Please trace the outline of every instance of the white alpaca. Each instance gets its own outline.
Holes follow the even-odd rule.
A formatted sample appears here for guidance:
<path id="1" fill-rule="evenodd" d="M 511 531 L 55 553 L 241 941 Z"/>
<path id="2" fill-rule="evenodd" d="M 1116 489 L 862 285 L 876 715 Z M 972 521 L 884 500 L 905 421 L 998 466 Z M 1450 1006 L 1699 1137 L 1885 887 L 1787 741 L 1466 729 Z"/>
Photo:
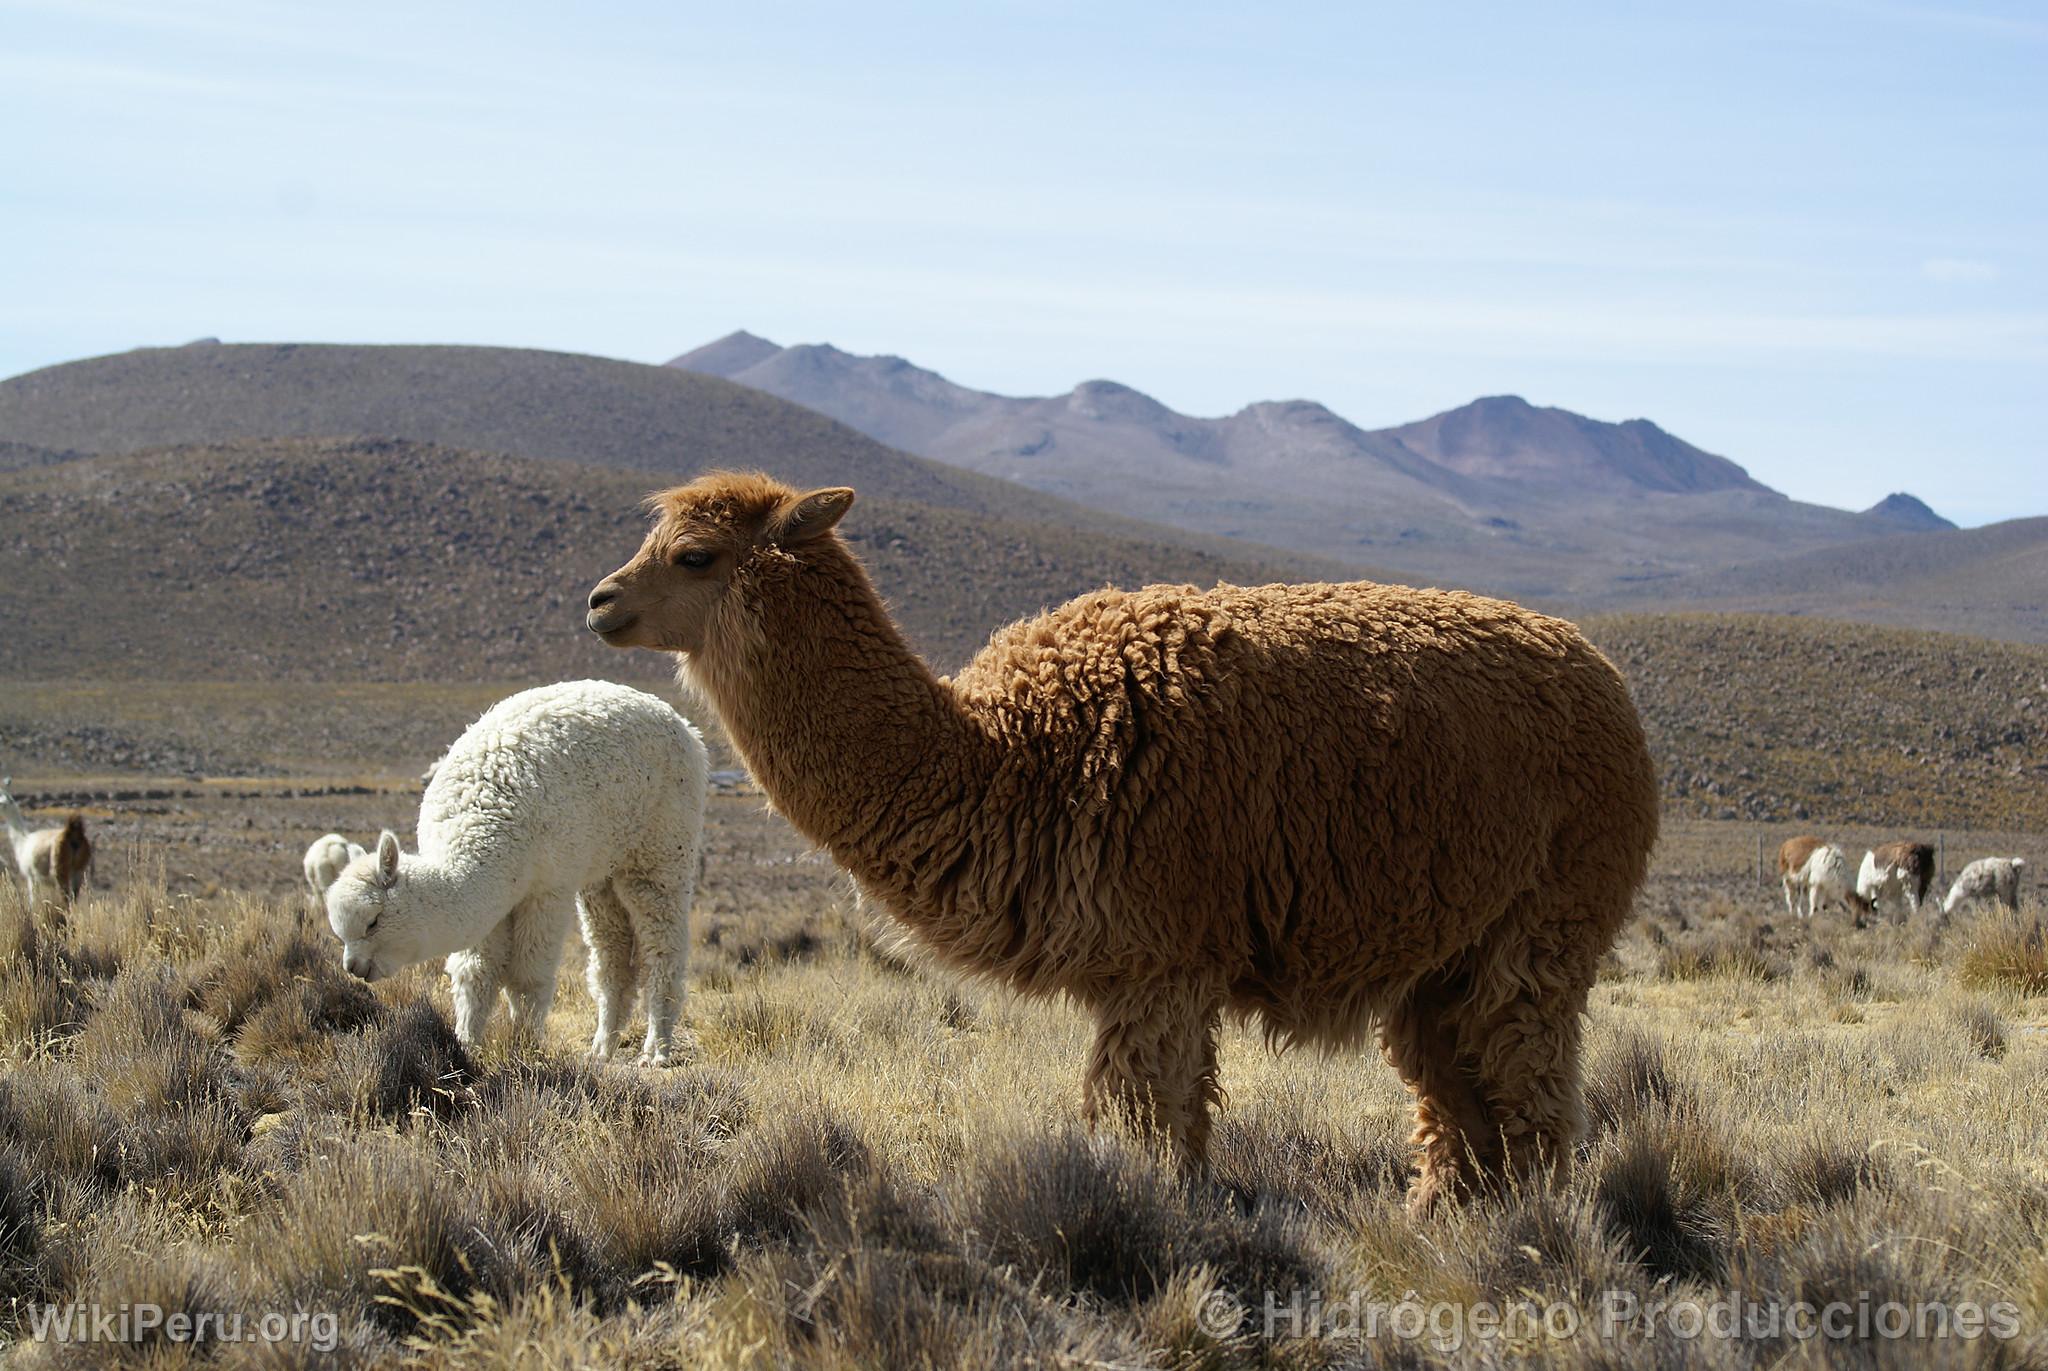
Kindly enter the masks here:
<path id="1" fill-rule="evenodd" d="M 308 847 L 303 864 L 304 875 L 315 899 L 320 899 L 351 861 L 366 855 L 366 849 L 336 833 L 329 833 L 317 839 Z"/>
<path id="2" fill-rule="evenodd" d="M 83 825 L 74 817 L 68 825 L 38 829 L 33 827 L 11 794 L 11 777 L 0 779 L 0 823 L 4 823 L 13 864 L 25 884 L 28 904 L 32 909 L 46 899 L 74 900 L 82 887 L 86 867 L 90 861 L 90 846 L 83 841 Z M 76 835 L 71 838 L 72 850 L 66 849 L 66 837 L 76 829 Z"/>
<path id="3" fill-rule="evenodd" d="M 2018 909 L 2018 893 L 2021 874 L 2027 863 L 2021 858 L 1985 857 L 1969 863 L 1959 874 L 1943 902 L 1943 915 L 1954 914 L 1964 903 L 1974 900 L 1993 900 L 2014 911 Z"/>
<path id="4" fill-rule="evenodd" d="M 599 1012 L 592 1056 L 607 1060 L 632 1009 L 635 988 L 644 992 L 648 1023 L 641 1064 L 669 1065 L 683 1003 L 689 915 L 699 863 L 709 761 L 696 728 L 664 702 L 643 692 L 604 682 L 583 681 L 538 688 L 502 700 L 466 731 L 439 763 L 422 799 L 418 854 L 403 854 L 395 834 L 383 832 L 374 851 L 349 864 L 326 894 L 327 913 L 350 973 L 374 980 L 413 963 L 444 955 L 453 985 L 458 1036 L 471 1043 L 480 1037 L 499 989 L 504 989 L 515 1033 L 537 1035 L 553 997 L 562 941 L 575 910 L 589 950 L 588 981 Z"/>

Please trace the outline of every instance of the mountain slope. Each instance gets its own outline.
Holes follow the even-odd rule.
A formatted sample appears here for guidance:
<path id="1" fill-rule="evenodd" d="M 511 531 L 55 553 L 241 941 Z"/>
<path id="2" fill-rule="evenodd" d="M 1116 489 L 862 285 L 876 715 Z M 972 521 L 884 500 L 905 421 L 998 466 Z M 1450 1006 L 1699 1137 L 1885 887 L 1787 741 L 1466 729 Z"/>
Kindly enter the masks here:
<path id="1" fill-rule="evenodd" d="M 2007 521 L 1978 528 L 1905 533 L 1717 570 L 1639 593 L 1614 595 L 1609 603 L 1678 608 L 1793 612 L 1909 627 L 1925 627 L 2048 644 L 2048 516 Z"/>
<path id="2" fill-rule="evenodd" d="M 666 676 L 659 658 L 608 651 L 581 627 L 584 593 L 636 549 L 646 526 L 638 502 L 660 475 L 484 454 L 411 441 L 273 439 L 84 458 L 0 476 L 0 624 L 0 679 L 496 680 L 624 673 L 631 680 Z M 945 669 L 964 661 L 999 625 L 1103 584 L 1317 579 L 1335 568 L 1286 554 L 1219 556 L 1166 538 L 1133 538 L 880 496 L 862 496 L 844 526 L 914 641 Z"/>
<path id="3" fill-rule="evenodd" d="M 1739 465 L 1685 443 L 1644 419 L 1611 424 L 1496 396 L 1396 429 L 1366 431 L 1310 400 L 1262 403 L 1214 420 L 1187 416 L 1114 381 L 1087 381 L 1063 396 L 1022 398 L 975 391 L 897 357 L 861 357 L 822 344 L 780 348 L 751 334 L 734 334 L 674 360 L 675 368 L 699 368 L 816 409 L 894 445 L 1101 508 L 1354 561 L 1368 559 L 1401 567 L 1412 578 L 1568 603 L 1654 580 L 1779 554 L 1784 547 L 1844 543 L 1898 530 L 1897 508 L 1858 514 L 1793 502 L 1755 481 Z"/>
<path id="4" fill-rule="evenodd" d="M 178 444 L 276 437 L 397 437 L 477 451 L 631 469 L 672 481 L 715 468 L 761 468 L 798 485 L 846 484 L 869 496 L 1089 531 L 1113 539 L 1178 542 L 1213 556 L 1268 556 L 1196 531 L 1166 528 L 889 448 L 830 418 L 759 391 L 670 368 L 565 353 L 483 347 L 196 344 L 82 360 L 0 381 L 0 439 L 20 445 L 114 453 Z"/>
<path id="5" fill-rule="evenodd" d="M 1688 614 L 1598 616 L 1581 625 L 1628 679 L 1661 772 L 1667 802 L 1681 813 L 1730 819 L 2041 829 L 2048 819 L 2048 647 L 1791 617 Z"/>
<path id="6" fill-rule="evenodd" d="M 482 347 L 297 345 L 281 344 L 146 349 L 69 363 L 0 381 L 0 438 L 44 447 L 115 453 L 168 445 L 266 437 L 394 436 L 487 451 L 680 475 L 717 467 L 767 467 L 796 484 L 855 484 L 868 493 L 972 510 L 1072 518 L 1085 515 L 974 475 L 889 449 L 823 416 L 748 389 L 666 368 L 572 354 Z"/>

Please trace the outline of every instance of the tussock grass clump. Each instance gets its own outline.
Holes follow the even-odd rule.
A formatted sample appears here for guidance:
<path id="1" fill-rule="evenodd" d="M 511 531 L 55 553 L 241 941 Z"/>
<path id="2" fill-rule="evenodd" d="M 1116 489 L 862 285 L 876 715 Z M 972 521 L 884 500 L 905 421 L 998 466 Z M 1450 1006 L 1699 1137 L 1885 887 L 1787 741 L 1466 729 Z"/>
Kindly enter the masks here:
<path id="1" fill-rule="evenodd" d="M 1660 960 L 1658 974 L 1663 979 L 1681 981 L 1722 978 L 1767 982 L 1782 979 L 1789 972 L 1784 960 L 1771 955 L 1751 941 L 1738 938 L 1716 938 L 1667 949 Z"/>
<path id="2" fill-rule="evenodd" d="M 1276 1110 L 1245 1118 L 1250 1111 L 1233 1111 L 1220 1117 L 1211 1146 L 1212 1179 L 1228 1191 L 1237 1205 L 1248 1210 L 1263 1204 L 1299 1209 L 1328 1221 L 1337 1221 L 1369 1202 L 1405 1194 L 1413 1161 L 1404 1131 L 1382 1131 L 1357 1141 L 1290 1112 Z"/>
<path id="3" fill-rule="evenodd" d="M 9 877 L 0 874 L 0 1052 L 49 1047 L 82 1029 L 94 984 L 111 979 L 118 971 L 118 960 L 112 955 L 75 946 L 58 932 L 48 931 L 19 902 Z"/>
<path id="4" fill-rule="evenodd" d="M 42 1215 L 47 1202 L 45 1185 L 38 1178 L 35 1166 L 24 1155 L 17 1143 L 0 1144 L 0 1304 L 27 1299 L 35 1293 L 42 1252 Z"/>
<path id="5" fill-rule="evenodd" d="M 2004 912 L 1983 917 L 1969 934 L 1956 963 L 1957 978 L 1965 985 L 1981 989 L 2006 990 L 2025 996 L 2048 995 L 2048 934 L 2038 913 L 2028 916 Z"/>
<path id="6" fill-rule="evenodd" d="M 1595 1133 L 1611 1133 L 1645 1116 L 1696 1112 L 1698 1100 L 1692 1087 L 1678 1079 L 1669 1066 L 1663 1045 L 1639 1029 L 1621 1034 L 1594 1049 L 1584 1081 L 1586 1112 Z"/>
<path id="7" fill-rule="evenodd" d="M 401 1121 L 421 1112 L 443 1120 L 474 1100 L 473 1086 L 478 1070 L 445 1017 L 430 1001 L 418 1000 L 406 1006 L 374 1040 L 378 1069 L 366 1103 L 376 1116 Z"/>
<path id="8" fill-rule="evenodd" d="M 304 909 L 285 916 L 248 919 L 235 937 L 205 961 L 192 975 L 190 1006 L 214 1019 L 246 1060 L 260 1060 L 285 1052 L 305 1052 L 323 1034 L 354 1031 L 381 1022 L 387 1011 L 367 985 L 343 972 L 331 937 L 315 927 Z"/>
<path id="9" fill-rule="evenodd" d="M 1595 1157 L 1592 1187 L 1610 1235 L 1635 1260 L 1660 1279 L 1711 1282 L 1723 1277 L 1742 1207 L 1762 1191 L 1755 1170 L 1716 1129 L 1696 1116 L 1644 1115 L 1628 1122 Z"/>
<path id="10" fill-rule="evenodd" d="M 1096 1136 L 1066 1129 L 1016 1140 L 973 1161 L 963 1197 L 967 1221 L 991 1260 L 1042 1280 L 1118 1304 L 1140 1303 L 1158 1295 L 1177 1272 L 1204 1265 L 1228 1288 L 1253 1291 L 1315 1287 L 1326 1273 L 1293 1224 L 1268 1207 L 1240 1215 L 1213 1187 L 1177 1179 L 1148 1149 L 1115 1134 Z"/>
<path id="11" fill-rule="evenodd" d="M 339 1312 L 347 1325 L 363 1321 L 400 1338 L 416 1327 L 418 1311 L 383 1300 L 390 1283 L 377 1273 L 412 1268 L 454 1296 L 485 1292 L 500 1302 L 545 1277 L 501 1223 L 471 1207 L 469 1190 L 430 1154 L 401 1140 L 359 1135 L 352 1149 L 310 1161 L 238 1249 L 246 1268 L 271 1292 L 285 1300 Z"/>
<path id="12" fill-rule="evenodd" d="M 1991 1004 L 1979 999 L 1951 1000 L 1943 1006 L 1942 1016 L 1965 1040 L 1972 1051 L 1985 1058 L 1996 1060 L 2005 1056 L 2009 1046 L 2009 1030 L 2005 1019 Z"/>

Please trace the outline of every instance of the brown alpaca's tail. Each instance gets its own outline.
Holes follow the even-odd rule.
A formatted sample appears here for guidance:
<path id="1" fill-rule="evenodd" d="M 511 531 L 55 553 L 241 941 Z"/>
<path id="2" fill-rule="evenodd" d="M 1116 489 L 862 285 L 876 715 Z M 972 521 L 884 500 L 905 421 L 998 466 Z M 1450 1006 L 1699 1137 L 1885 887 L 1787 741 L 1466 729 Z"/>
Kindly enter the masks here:
<path id="1" fill-rule="evenodd" d="M 92 862 L 92 846 L 87 836 L 82 816 L 74 813 L 67 820 L 57 843 L 54 860 L 54 873 L 57 884 L 67 899 L 75 898 L 83 883 L 86 872 Z"/>

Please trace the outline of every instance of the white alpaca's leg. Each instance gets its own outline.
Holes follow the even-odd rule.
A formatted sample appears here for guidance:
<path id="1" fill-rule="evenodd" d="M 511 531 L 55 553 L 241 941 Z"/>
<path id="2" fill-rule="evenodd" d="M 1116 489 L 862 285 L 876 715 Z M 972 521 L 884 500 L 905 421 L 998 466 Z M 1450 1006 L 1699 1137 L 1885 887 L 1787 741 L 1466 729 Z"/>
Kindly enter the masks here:
<path id="1" fill-rule="evenodd" d="M 694 891 L 694 869 L 670 874 L 664 879 L 635 875 L 616 878 L 611 886 L 630 912 L 640 956 L 641 986 L 648 1019 L 647 1035 L 638 1064 L 652 1066 L 669 1066 L 675 1061 L 677 1028 L 684 1010 L 686 965 L 689 943 L 688 916 Z"/>
<path id="2" fill-rule="evenodd" d="M 631 914 L 607 883 L 585 890 L 578 899 L 578 911 L 587 952 L 586 981 L 597 1009 L 597 1026 L 590 1051 L 593 1060 L 609 1061 L 631 1016 L 641 969 Z"/>
<path id="3" fill-rule="evenodd" d="M 1793 916 L 1797 914 L 1794 889 L 1791 879 L 1787 877 L 1781 881 L 1781 885 L 1788 916 Z"/>
<path id="4" fill-rule="evenodd" d="M 510 954 L 506 970 L 505 990 L 513 1033 L 523 1040 L 536 1043 L 542 1040 L 545 1020 L 553 1001 L 564 939 L 573 917 L 573 901 L 567 897 L 551 895 L 532 898 L 515 909 L 508 918 Z"/>
<path id="5" fill-rule="evenodd" d="M 445 965 L 450 978 L 455 1014 L 455 1033 L 465 1044 L 474 1045 L 480 1041 L 487 1026 L 510 956 L 508 920 L 499 923 L 474 947 L 450 955 Z"/>

